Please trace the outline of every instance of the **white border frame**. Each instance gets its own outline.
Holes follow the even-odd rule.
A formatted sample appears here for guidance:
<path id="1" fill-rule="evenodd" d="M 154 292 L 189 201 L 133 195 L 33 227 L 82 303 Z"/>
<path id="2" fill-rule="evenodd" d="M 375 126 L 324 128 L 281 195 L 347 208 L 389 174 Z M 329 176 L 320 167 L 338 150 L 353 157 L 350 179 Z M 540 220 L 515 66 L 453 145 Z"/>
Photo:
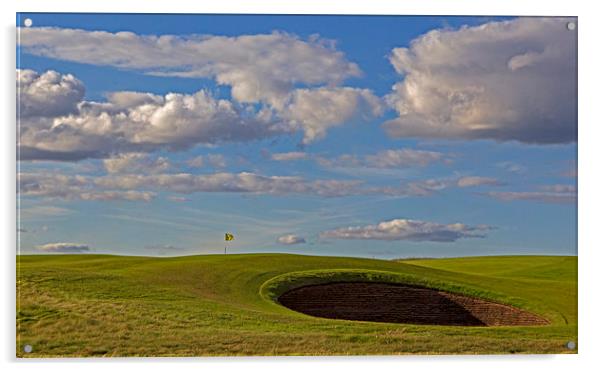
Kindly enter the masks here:
<path id="1" fill-rule="evenodd" d="M 505 370 L 511 367 L 565 371 L 571 368 L 587 369 L 600 362 L 597 357 L 601 326 L 596 314 L 601 306 L 600 291 L 596 284 L 602 281 L 600 271 L 602 240 L 598 231 L 598 209 L 602 187 L 599 165 L 595 159 L 602 159 L 600 119 L 596 111 L 601 83 L 599 69 L 601 57 L 599 34 L 600 13 L 595 1 L 577 0 L 490 0 L 479 2 L 472 0 L 406 0 L 395 3 L 391 0 L 337 1 L 307 0 L 293 4 L 280 0 L 226 0 L 193 3 L 185 0 L 99 0 L 95 1 L 51 0 L 22 0 L 11 2 L 4 0 L 1 4 L 3 54 L 1 71 L 4 84 L 0 98 L 3 115 L 1 162 L 3 209 L 0 235 L 4 237 L 3 251 L 4 255 L 2 279 L 4 299 L 1 306 L 2 332 L 0 336 L 1 361 L 7 369 L 79 370 L 83 366 L 99 370 L 114 366 L 154 370 L 170 367 L 185 370 L 201 367 L 222 368 L 243 367 L 247 370 L 275 370 L 304 368 L 362 370 L 374 363 L 380 369 L 410 368 L 416 370 L 443 367 L 450 370 Z M 338 357 L 261 357 L 225 358 L 61 360 L 15 360 L 15 251 L 16 247 L 15 194 L 15 83 L 15 26 L 16 12 L 109 12 L 136 13 L 142 10 L 146 13 L 241 13 L 264 14 L 378 14 L 578 16 L 579 40 L 579 138 L 578 146 L 579 186 L 578 224 L 580 245 L 579 254 L 579 355 L 521 356 L 434 356 Z"/>

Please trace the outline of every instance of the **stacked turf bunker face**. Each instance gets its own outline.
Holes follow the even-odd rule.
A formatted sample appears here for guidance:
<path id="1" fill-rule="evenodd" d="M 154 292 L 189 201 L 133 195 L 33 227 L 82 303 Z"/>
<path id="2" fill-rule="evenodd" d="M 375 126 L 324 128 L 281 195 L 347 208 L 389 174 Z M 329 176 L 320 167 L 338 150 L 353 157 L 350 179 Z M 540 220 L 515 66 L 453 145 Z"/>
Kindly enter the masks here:
<path id="1" fill-rule="evenodd" d="M 526 311 L 508 305 L 433 289 L 397 284 L 369 282 L 337 282 L 301 287 L 285 292 L 277 300 L 287 308 L 309 315 L 326 318 L 364 321 L 435 325 L 478 326 L 512 326 L 545 325 L 550 323 L 546 319 Z"/>

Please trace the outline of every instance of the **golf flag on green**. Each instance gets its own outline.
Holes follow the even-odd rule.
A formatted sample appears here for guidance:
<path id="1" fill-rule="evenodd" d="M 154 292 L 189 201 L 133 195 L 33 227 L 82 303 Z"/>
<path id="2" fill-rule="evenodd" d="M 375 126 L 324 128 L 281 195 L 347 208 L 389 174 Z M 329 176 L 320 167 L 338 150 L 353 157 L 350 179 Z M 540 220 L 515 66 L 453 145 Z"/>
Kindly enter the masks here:
<path id="1" fill-rule="evenodd" d="M 234 238 L 233 234 L 227 233 L 225 233 L 225 241 L 230 241 L 234 240 Z"/>

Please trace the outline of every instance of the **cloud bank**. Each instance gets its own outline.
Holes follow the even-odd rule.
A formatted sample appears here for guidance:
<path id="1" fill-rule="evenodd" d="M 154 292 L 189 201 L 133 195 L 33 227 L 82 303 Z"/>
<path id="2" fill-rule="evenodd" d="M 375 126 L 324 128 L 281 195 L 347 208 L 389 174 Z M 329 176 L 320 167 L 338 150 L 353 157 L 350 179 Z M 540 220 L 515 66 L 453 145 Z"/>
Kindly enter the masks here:
<path id="1" fill-rule="evenodd" d="M 126 190 L 104 189 L 97 187 L 93 178 L 79 175 L 72 176 L 53 173 L 19 173 L 18 178 L 19 186 L 18 191 L 20 195 L 57 199 L 92 201 L 114 201 L 118 200 L 133 201 L 150 201 L 157 195 L 153 192 L 134 190 Z"/>
<path id="2" fill-rule="evenodd" d="M 576 32 L 567 30 L 566 23 L 575 19 L 553 18 L 525 18 L 487 23 L 479 26 L 454 29 L 433 30 L 413 40 L 408 48 L 394 48 L 388 60 L 404 79 L 393 86 L 393 93 L 387 96 L 387 102 L 398 112 L 398 117 L 385 123 L 384 128 L 392 137 L 422 137 L 433 138 L 513 140 L 528 143 L 567 143 L 576 141 L 577 116 L 576 65 Z"/>
<path id="3" fill-rule="evenodd" d="M 194 94 L 168 94 L 161 96 L 143 92 L 112 92 L 107 95 L 107 103 L 85 102 L 83 84 L 72 76 L 49 71 L 41 75 L 29 70 L 19 71 L 18 87 L 23 117 L 36 116 L 44 118 L 24 123 L 21 139 L 21 159 L 76 160 L 91 157 L 107 157 L 112 154 L 126 152 L 146 152 L 160 149 L 181 150 L 197 144 L 256 140 L 284 134 L 303 132 L 302 144 L 307 144 L 324 137 L 328 129 L 354 120 L 369 120 L 383 113 L 383 103 L 370 90 L 339 86 L 345 79 L 362 75 L 359 67 L 345 58 L 344 54 L 336 49 L 333 42 L 315 37 L 304 40 L 290 34 L 278 33 L 229 37 L 206 35 L 176 36 L 172 35 L 152 36 L 123 32 L 116 33 L 70 29 L 38 27 L 20 29 L 20 45 L 25 53 L 68 61 L 111 66 L 155 75 L 213 79 L 218 84 L 231 86 L 231 100 L 214 98 L 207 90 L 201 90 Z"/>
<path id="4" fill-rule="evenodd" d="M 20 45 L 26 53 L 63 60 L 98 65 L 106 65 L 155 75 L 197 78 L 201 77 L 214 79 L 220 84 L 232 86 L 232 98 L 241 103 L 264 101 L 281 108 L 295 84 L 316 85 L 322 84 L 337 85 L 347 78 L 361 76 L 361 71 L 357 65 L 347 60 L 342 52 L 336 50 L 334 42 L 316 37 L 303 40 L 291 34 L 280 32 L 268 34 L 244 35 L 233 37 L 206 35 L 189 35 L 185 36 L 169 35 L 140 35 L 129 32 L 112 32 L 43 27 L 20 28 Z"/>
<path id="5" fill-rule="evenodd" d="M 498 186 L 504 184 L 494 178 L 474 177 L 419 180 L 405 183 L 401 182 L 395 186 L 373 186 L 359 180 L 317 179 L 308 179 L 298 176 L 270 176 L 247 172 L 234 173 L 220 172 L 205 174 L 177 173 L 163 173 L 148 171 L 141 173 L 131 173 L 125 170 L 111 172 L 103 176 L 67 175 L 52 173 L 21 173 L 18 177 L 20 195 L 48 198 L 91 201 L 102 200 L 150 201 L 156 197 L 158 192 L 170 192 L 184 194 L 221 192 L 226 193 L 242 193 L 276 195 L 310 195 L 322 197 L 339 197 L 363 195 L 384 195 L 394 197 L 424 197 L 449 188 L 459 187 Z M 186 201 L 179 197 L 171 200 Z"/>
<path id="6" fill-rule="evenodd" d="M 259 120 L 255 117 L 245 115 L 240 107 L 237 107 L 229 101 L 215 98 L 204 89 L 194 94 L 177 94 L 171 93 L 164 96 L 142 93 L 122 92 L 109 95 L 106 103 L 80 101 L 77 105 L 77 112 L 63 116 L 39 118 L 35 120 L 22 120 L 19 141 L 22 160 L 37 159 L 76 160 L 89 157 L 109 157 L 115 154 L 131 152 L 148 152 L 161 149 L 180 150 L 186 149 L 200 143 L 213 143 L 227 141 L 245 141 L 262 138 L 274 135 L 268 124 Z M 53 102 L 56 89 L 48 89 L 46 101 Z"/>
<path id="7" fill-rule="evenodd" d="M 84 88 L 80 81 L 69 75 L 61 75 L 53 71 L 48 71 L 41 75 L 32 70 L 19 70 L 18 87 L 20 107 L 22 111 L 19 135 L 20 156 L 23 161 L 39 159 L 71 161 L 87 158 L 106 158 L 120 153 L 157 151 L 161 149 L 184 150 L 199 144 L 211 144 L 227 142 L 244 142 L 303 132 L 303 143 L 308 144 L 315 140 L 323 138 L 329 128 L 342 125 L 349 121 L 366 119 L 382 114 L 382 106 L 379 99 L 366 89 L 335 87 L 312 89 L 300 89 L 292 92 L 287 104 L 277 109 L 270 106 L 263 106 L 258 109 L 250 105 L 241 105 L 225 99 L 216 99 L 209 91 L 201 90 L 193 94 L 181 94 L 171 93 L 161 96 L 149 93 L 122 91 L 108 94 L 106 102 L 94 102 L 82 100 Z"/>
<path id="8" fill-rule="evenodd" d="M 164 174 L 112 174 L 94 177 L 78 175 L 73 176 L 48 173 L 22 173 L 19 177 L 19 191 L 21 195 L 54 199 L 80 200 L 89 201 L 104 200 L 149 201 L 155 198 L 158 191 L 171 192 L 183 194 L 220 192 L 227 193 L 241 193 L 283 195 L 303 194 L 324 197 L 340 197 L 358 195 L 386 195 L 394 197 L 428 196 L 435 192 L 447 188 L 449 184 L 434 180 L 401 184 L 396 187 L 377 187 L 365 185 L 362 181 L 326 179 L 310 180 L 295 176 L 267 176 L 245 172 L 239 173 L 218 173 L 197 175 L 186 173 Z"/>
<path id="9" fill-rule="evenodd" d="M 68 61 L 110 66 L 155 75 L 213 79 L 218 84 L 231 86 L 231 99 L 218 99 L 204 88 L 193 94 L 168 93 L 162 96 L 149 93 L 124 91 L 108 93 L 106 102 L 84 101 L 85 86 L 76 77 L 51 71 L 40 73 L 29 70 L 18 71 L 19 108 L 21 112 L 20 153 L 22 161 L 36 159 L 70 161 L 88 158 L 106 158 L 124 153 L 163 150 L 184 150 L 196 145 L 230 142 L 245 142 L 301 132 L 303 145 L 324 138 L 330 129 L 350 122 L 371 120 L 384 114 L 384 102 L 369 89 L 339 86 L 347 79 L 361 76 L 359 67 L 348 60 L 332 41 L 314 37 L 304 39 L 282 32 L 232 37 L 205 35 L 140 35 L 128 32 L 112 32 L 40 27 L 20 29 L 20 45 L 25 53 Z M 382 124 L 387 133 L 394 137 L 513 140 L 528 143 L 567 143 L 576 141 L 576 33 L 566 29 L 567 18 L 519 18 L 458 29 L 433 30 L 413 40 L 409 47 L 394 48 L 388 59 L 402 78 L 385 100 L 399 116 Z M 381 167 L 403 166 L 409 153 L 390 152 L 365 162 Z"/>
<path id="10" fill-rule="evenodd" d="M 447 224 L 442 224 L 424 221 L 405 219 L 394 219 L 389 221 L 385 221 L 375 225 L 345 227 L 327 231 L 320 233 L 320 238 L 331 239 L 353 239 L 376 240 L 404 240 L 418 242 L 428 241 L 439 242 L 453 242 L 462 238 L 481 238 L 485 237 L 486 232 L 492 229 L 490 226 L 481 225 L 475 226 L 469 226 L 461 223 Z"/>

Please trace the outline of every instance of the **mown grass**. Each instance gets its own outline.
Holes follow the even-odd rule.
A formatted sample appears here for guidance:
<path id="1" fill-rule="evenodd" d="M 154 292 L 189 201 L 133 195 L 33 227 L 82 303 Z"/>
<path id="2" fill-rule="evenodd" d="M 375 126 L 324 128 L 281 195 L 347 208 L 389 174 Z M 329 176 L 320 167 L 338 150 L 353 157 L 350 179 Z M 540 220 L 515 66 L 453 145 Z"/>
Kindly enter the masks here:
<path id="1" fill-rule="evenodd" d="M 576 257 L 497 257 L 392 261 L 338 257 L 323 257 L 280 254 L 246 254 L 158 258 L 97 255 L 31 255 L 18 257 L 17 302 L 17 356 L 22 357 L 285 355 L 431 354 L 522 353 L 569 353 L 565 342 L 577 340 L 576 279 Z M 277 305 L 274 300 L 282 290 L 304 283 L 354 279 L 413 283 L 491 299 L 528 309 L 549 319 L 552 325 L 529 327 L 492 327 L 488 328 L 387 324 L 313 318 Z M 24 344 L 32 345 L 33 353 L 22 352 Z"/>

